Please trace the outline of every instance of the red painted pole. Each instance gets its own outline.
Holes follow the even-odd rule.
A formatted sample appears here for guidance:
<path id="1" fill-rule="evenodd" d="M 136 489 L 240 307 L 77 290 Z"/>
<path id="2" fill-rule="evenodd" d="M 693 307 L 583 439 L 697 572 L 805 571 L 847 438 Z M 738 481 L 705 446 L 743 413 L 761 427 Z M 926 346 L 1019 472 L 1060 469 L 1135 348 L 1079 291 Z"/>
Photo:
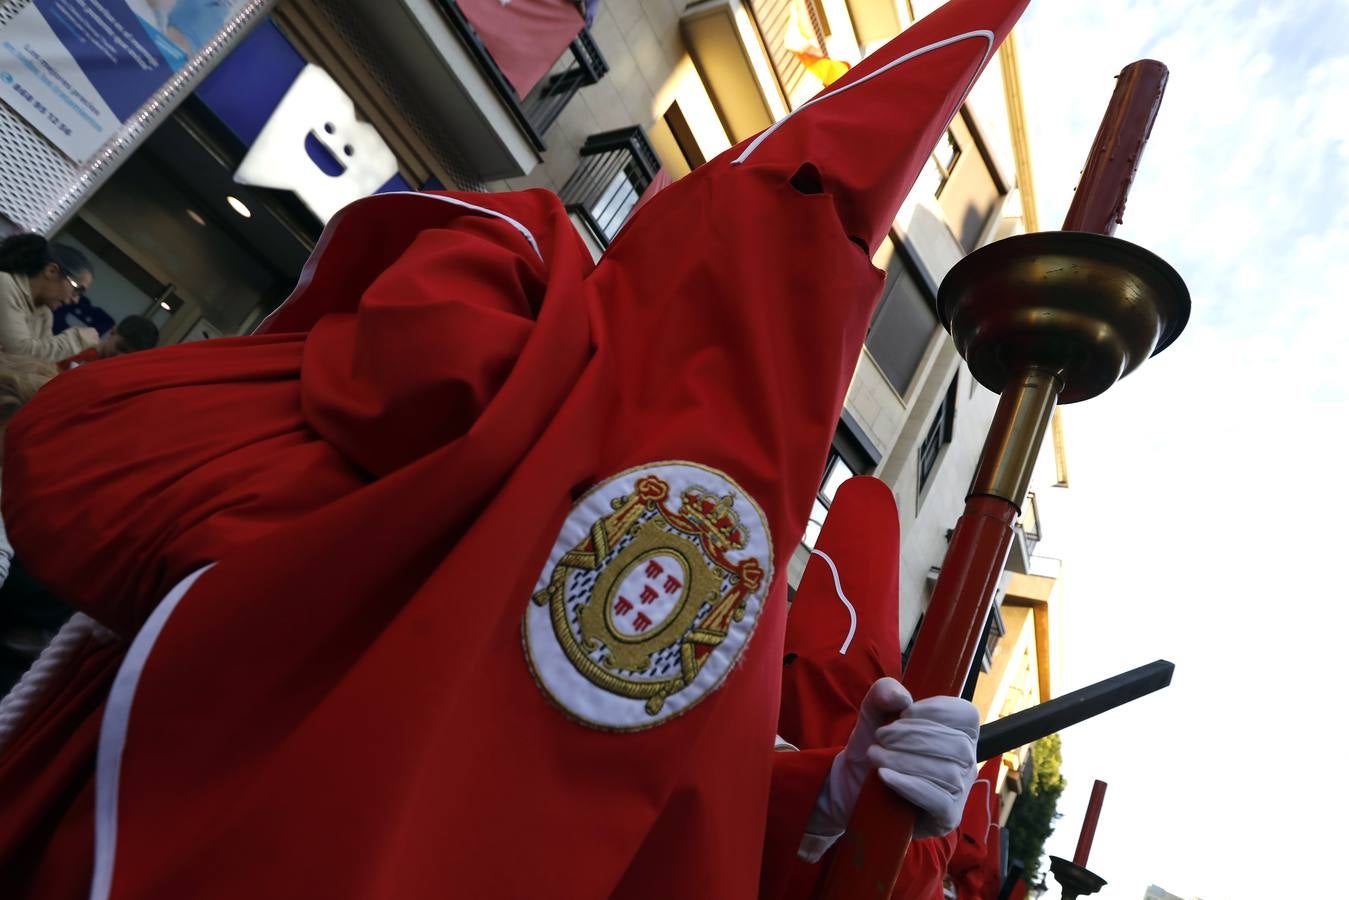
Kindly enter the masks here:
<path id="1" fill-rule="evenodd" d="M 1073 860 L 1074 864 L 1086 868 L 1106 790 L 1107 784 L 1100 780 L 1095 780 L 1086 814 L 1083 822 Z"/>
<path id="2" fill-rule="evenodd" d="M 1127 196 L 1158 111 L 1169 75 L 1166 65 L 1156 60 L 1140 60 L 1124 68 L 1117 77 L 1116 86 L 1107 112 L 1096 135 L 1073 200 L 1062 227 L 1063 231 L 1082 231 L 1111 235 L 1121 221 Z"/>
<path id="3" fill-rule="evenodd" d="M 904 681 L 916 698 L 943 695 L 958 695 L 978 649 L 994 590 L 1003 570 L 1014 534 L 1013 526 L 1018 513 L 1017 506 L 999 497 L 975 495 L 967 499 L 964 513 L 957 521 L 921 633 L 904 674 Z M 929 616 L 933 608 L 942 611 L 934 622 Z"/>
<path id="4" fill-rule="evenodd" d="M 987 496 L 970 496 L 964 513 L 957 521 L 925 621 L 903 680 L 915 698 L 959 693 L 979 643 L 993 590 L 1004 566 L 1010 547 L 1017 508 L 1003 499 Z M 821 897 L 854 900 L 862 898 L 889 899 L 916 823 L 917 813 L 912 806 L 883 787 L 874 771 L 864 784 L 849 826 L 841 839 Z"/>
<path id="5" fill-rule="evenodd" d="M 904 680 L 915 699 L 938 695 L 958 695 L 974 658 L 997 583 L 1006 562 L 1025 485 L 1062 385 L 1055 376 L 1030 370 L 1004 390 L 963 515 L 958 520 Z M 1146 59 L 1130 65 L 1121 73 L 1084 171 L 1063 229 L 1109 234 L 1121 218 L 1127 193 L 1157 112 L 1168 72 L 1163 64 Z M 821 900 L 889 900 L 910 842 L 918 811 L 886 789 L 873 771 L 864 784 L 851 820 L 816 895 Z M 980 481 L 1021 484 L 1019 490 L 989 492 L 980 490 Z"/>

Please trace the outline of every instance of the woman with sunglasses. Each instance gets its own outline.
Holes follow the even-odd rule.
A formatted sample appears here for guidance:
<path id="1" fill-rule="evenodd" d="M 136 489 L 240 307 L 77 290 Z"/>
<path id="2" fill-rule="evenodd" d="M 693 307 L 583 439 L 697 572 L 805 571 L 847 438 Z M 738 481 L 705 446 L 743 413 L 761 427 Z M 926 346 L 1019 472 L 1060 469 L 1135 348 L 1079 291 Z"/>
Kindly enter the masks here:
<path id="1" fill-rule="evenodd" d="M 0 350 L 50 361 L 65 359 L 98 345 L 100 336 L 93 328 L 72 327 L 58 335 L 52 333 L 53 311 L 78 299 L 92 284 L 92 267 L 84 254 L 69 246 L 49 242 L 39 234 L 19 234 L 0 241 Z"/>

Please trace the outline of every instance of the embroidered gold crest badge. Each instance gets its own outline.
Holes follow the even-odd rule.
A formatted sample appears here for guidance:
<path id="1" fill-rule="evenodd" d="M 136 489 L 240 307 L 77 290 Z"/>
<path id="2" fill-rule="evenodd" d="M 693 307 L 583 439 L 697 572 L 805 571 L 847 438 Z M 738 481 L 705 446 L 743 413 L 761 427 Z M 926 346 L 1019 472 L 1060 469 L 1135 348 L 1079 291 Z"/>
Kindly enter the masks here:
<path id="1" fill-rule="evenodd" d="M 532 671 L 543 690 L 576 719 L 598 728 L 632 730 L 654 726 L 688 709 L 720 685 L 752 636 L 771 577 L 771 543 L 763 513 L 725 473 L 688 463 L 674 462 L 649 465 L 617 475 L 594 488 L 572 510 L 539 579 L 524 620 L 525 649 Z"/>

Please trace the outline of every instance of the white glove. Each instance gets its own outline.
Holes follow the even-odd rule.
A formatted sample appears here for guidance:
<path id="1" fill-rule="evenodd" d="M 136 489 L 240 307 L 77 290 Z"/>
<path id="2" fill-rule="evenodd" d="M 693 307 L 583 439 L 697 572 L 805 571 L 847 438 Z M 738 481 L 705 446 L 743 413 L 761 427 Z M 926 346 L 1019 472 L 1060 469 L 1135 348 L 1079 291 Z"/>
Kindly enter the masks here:
<path id="1" fill-rule="evenodd" d="M 936 697 L 914 702 L 908 691 L 895 679 L 886 677 L 874 683 L 860 706 L 858 721 L 844 749 L 834 759 L 829 778 L 821 792 L 807 828 L 809 834 L 834 837 L 843 832 L 855 806 L 863 783 L 872 768 L 889 788 L 921 810 L 914 837 L 932 837 L 948 833 L 959 824 L 965 802 L 976 775 L 976 744 L 980 718 L 974 705 L 956 697 Z"/>

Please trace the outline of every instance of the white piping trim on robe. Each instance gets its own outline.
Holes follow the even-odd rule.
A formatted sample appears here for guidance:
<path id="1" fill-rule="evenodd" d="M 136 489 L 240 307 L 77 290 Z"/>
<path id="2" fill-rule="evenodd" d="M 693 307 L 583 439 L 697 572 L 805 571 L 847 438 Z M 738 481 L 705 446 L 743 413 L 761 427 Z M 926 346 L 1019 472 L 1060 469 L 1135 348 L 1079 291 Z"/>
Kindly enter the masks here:
<path id="1" fill-rule="evenodd" d="M 837 596 L 846 608 L 850 616 L 850 624 L 847 634 L 839 651 L 840 655 L 845 655 L 855 635 L 857 624 L 857 614 L 855 608 L 843 592 L 839 575 L 837 568 L 832 558 L 823 551 L 818 549 L 811 549 L 811 555 L 818 556 L 828 565 L 832 575 Z"/>
<path id="2" fill-rule="evenodd" d="M 121 766 L 133 700 L 142 673 L 152 648 L 174 610 L 199 577 L 212 567 L 208 565 L 199 569 L 178 583 L 155 608 L 135 637 L 118 671 L 108 697 L 101 726 L 97 756 L 95 794 L 95 848 L 90 900 L 106 900 L 110 896 L 116 852 L 118 807 Z"/>
<path id="3" fill-rule="evenodd" d="M 985 786 L 988 792 L 988 797 L 985 801 L 985 806 L 990 807 L 993 793 L 993 783 L 988 779 L 981 778 L 975 780 L 966 796 L 966 805 L 968 805 L 973 795 L 976 788 L 981 785 Z M 997 825 L 990 815 L 990 821 L 985 834 L 986 844 L 993 827 Z"/>
<path id="4" fill-rule="evenodd" d="M 993 31 L 984 29 L 964 33 L 941 40 L 909 52 L 861 78 L 836 90 L 818 95 L 760 133 L 730 165 L 740 165 L 756 150 L 763 141 L 794 116 L 820 103 L 861 85 L 905 62 L 960 41 L 977 37 L 983 37 L 988 44 L 980 63 L 955 110 L 960 108 L 992 51 L 995 38 Z"/>
<path id="5" fill-rule="evenodd" d="M 446 203 L 501 219 L 513 227 L 523 235 L 542 262 L 543 256 L 537 241 L 531 231 L 516 219 L 504 213 L 454 198 L 412 191 L 398 191 L 372 195 L 354 202 L 341 209 L 326 225 L 314 250 L 308 258 L 295 288 L 287 298 L 256 327 L 255 331 L 264 327 L 295 298 L 304 292 L 311 282 L 324 252 L 346 214 L 357 207 L 388 196 L 412 196 Z"/>

